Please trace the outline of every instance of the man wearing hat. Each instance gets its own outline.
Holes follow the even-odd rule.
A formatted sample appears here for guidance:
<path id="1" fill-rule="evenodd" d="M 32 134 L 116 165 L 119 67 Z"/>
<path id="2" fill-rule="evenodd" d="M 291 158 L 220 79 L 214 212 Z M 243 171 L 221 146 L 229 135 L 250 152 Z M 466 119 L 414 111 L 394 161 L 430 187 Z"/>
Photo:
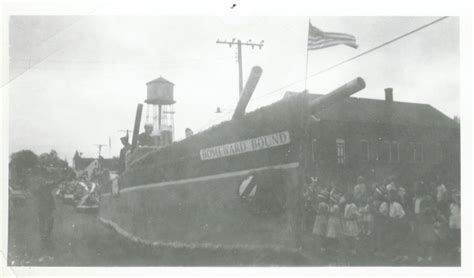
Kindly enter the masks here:
<path id="1" fill-rule="evenodd" d="M 139 135 L 138 140 L 138 145 L 141 146 L 154 146 L 154 141 L 152 137 L 151 138 L 151 134 L 153 130 L 153 125 L 149 123 L 148 123 L 144 125 L 144 127 L 145 131 Z"/>
<path id="2" fill-rule="evenodd" d="M 40 235 L 42 256 L 40 258 L 40 263 L 46 259 L 52 259 L 51 255 L 54 247 L 51 235 L 52 233 L 54 221 L 54 210 L 56 209 L 55 202 L 52 192 L 56 186 L 55 175 L 55 170 L 50 167 L 39 167 L 40 177 L 35 182 L 37 185 L 36 195 L 38 219 L 39 223 L 39 231 Z"/>
<path id="3" fill-rule="evenodd" d="M 119 165 L 119 172 L 121 173 L 125 170 L 126 162 L 126 154 L 131 148 L 131 144 L 130 146 L 129 140 L 128 133 L 127 135 L 121 138 L 120 137 L 121 142 L 123 145 L 122 149 L 120 150 Z"/>

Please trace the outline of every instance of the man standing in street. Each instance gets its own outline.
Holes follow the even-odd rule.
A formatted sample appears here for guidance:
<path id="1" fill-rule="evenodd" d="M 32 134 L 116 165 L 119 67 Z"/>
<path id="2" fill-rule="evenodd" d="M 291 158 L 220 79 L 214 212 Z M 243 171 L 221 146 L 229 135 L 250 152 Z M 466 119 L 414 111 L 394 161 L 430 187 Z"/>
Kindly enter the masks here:
<path id="1" fill-rule="evenodd" d="M 51 236 L 54 223 L 54 211 L 56 207 L 52 192 L 56 185 L 54 178 L 53 169 L 46 167 L 40 167 L 40 177 L 37 183 L 38 188 L 36 194 L 39 229 L 41 244 L 41 256 L 38 262 L 42 262 L 46 260 L 53 260 L 52 253 L 54 248 L 54 244 Z"/>
<path id="2" fill-rule="evenodd" d="M 128 133 L 127 136 L 125 136 L 121 138 L 121 142 L 123 145 L 122 149 L 120 150 L 119 165 L 119 173 L 122 173 L 124 170 L 125 172 L 126 162 L 126 154 L 131 148 L 131 144 L 130 146 L 129 140 Z"/>

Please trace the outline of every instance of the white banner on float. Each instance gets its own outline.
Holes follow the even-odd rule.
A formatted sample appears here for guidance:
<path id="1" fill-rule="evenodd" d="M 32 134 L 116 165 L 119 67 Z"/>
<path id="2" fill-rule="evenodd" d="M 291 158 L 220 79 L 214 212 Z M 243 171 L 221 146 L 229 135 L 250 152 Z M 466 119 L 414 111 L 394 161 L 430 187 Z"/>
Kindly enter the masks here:
<path id="1" fill-rule="evenodd" d="M 278 133 L 267 135 L 246 140 L 213 147 L 200 150 L 200 154 L 201 160 L 208 160 L 251 152 L 274 147 L 284 145 L 290 143 L 290 135 L 288 131 L 284 131 Z"/>

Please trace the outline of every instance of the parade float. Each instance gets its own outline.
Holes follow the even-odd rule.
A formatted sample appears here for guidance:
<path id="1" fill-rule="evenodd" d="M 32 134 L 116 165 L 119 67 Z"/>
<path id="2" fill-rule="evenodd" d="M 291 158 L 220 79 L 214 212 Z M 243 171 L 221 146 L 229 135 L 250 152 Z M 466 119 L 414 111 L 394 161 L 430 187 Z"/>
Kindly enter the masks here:
<path id="1" fill-rule="evenodd" d="M 137 110 L 132 152 L 128 156 L 126 169 L 114 183 L 110 191 L 102 195 L 99 219 L 129 239 L 155 246 L 179 246 L 185 248 L 252 249 L 294 249 L 298 247 L 302 231 L 302 188 L 307 158 L 308 136 L 307 127 L 311 115 L 347 98 L 366 87 L 363 79 L 358 78 L 317 99 L 309 99 L 306 91 L 249 113 L 244 112 L 262 73 L 261 67 L 254 67 L 247 81 L 231 120 L 221 123 L 178 142 L 173 142 L 161 147 L 138 147 L 136 139 L 141 116 L 141 106 Z M 168 97 L 170 92 L 166 87 Z"/>

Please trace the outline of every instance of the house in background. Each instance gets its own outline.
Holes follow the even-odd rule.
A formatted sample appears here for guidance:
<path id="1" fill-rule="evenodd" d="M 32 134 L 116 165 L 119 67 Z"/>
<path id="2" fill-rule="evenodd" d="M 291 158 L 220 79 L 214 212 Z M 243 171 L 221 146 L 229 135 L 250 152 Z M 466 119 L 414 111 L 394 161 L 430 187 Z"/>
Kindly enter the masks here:
<path id="1" fill-rule="evenodd" d="M 99 171 L 117 172 L 119 167 L 119 162 L 117 157 L 106 159 L 102 157 L 98 158 L 100 159 L 94 158 L 88 158 L 82 157 L 80 152 L 76 151 L 72 161 L 73 165 L 72 166 L 78 176 L 83 173 L 87 172 L 88 177 L 90 177 L 94 174 L 94 170 L 95 171 L 101 170 Z"/>
<path id="2" fill-rule="evenodd" d="M 432 180 L 439 178 L 443 181 L 452 181 L 459 184 L 460 178 L 460 124 L 428 104 L 411 103 L 394 101 L 392 88 L 386 88 L 385 93 L 385 100 L 368 99 L 351 97 L 326 109 L 312 116 L 311 131 L 311 153 L 309 174 L 338 180 L 342 183 L 354 181 L 357 176 L 361 175 L 373 180 L 381 181 L 391 175 L 398 177 L 403 182 L 409 183 L 416 179 Z M 310 98 L 317 98 L 322 95 L 310 94 Z M 294 93 L 289 92 L 284 96 L 290 96 Z"/>

